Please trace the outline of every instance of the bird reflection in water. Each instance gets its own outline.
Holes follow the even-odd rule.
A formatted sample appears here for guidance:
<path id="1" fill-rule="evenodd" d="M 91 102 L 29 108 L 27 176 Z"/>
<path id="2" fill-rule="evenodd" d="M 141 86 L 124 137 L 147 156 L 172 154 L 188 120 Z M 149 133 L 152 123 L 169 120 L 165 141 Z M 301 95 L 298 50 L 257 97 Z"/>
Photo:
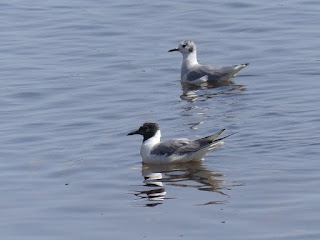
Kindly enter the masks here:
<path id="1" fill-rule="evenodd" d="M 181 82 L 182 94 L 180 97 L 181 99 L 189 102 L 193 102 L 197 100 L 204 101 L 215 96 L 224 95 L 228 95 L 235 94 L 239 91 L 241 92 L 246 91 L 246 89 L 243 85 L 239 85 L 235 84 L 231 81 L 227 81 L 229 82 L 224 82 L 220 83 L 212 82 L 214 83 L 207 82 L 200 85 L 196 85 L 189 83 L 185 82 Z M 211 92 L 199 92 L 199 90 L 207 90 L 212 88 Z"/>
<path id="2" fill-rule="evenodd" d="M 201 191 L 209 191 L 214 192 L 229 198 L 229 196 L 222 191 L 223 187 L 220 185 L 226 182 L 220 178 L 226 176 L 222 173 L 214 172 L 205 167 L 202 162 L 196 162 L 162 165 L 156 165 L 142 164 L 142 175 L 144 178 L 143 185 L 149 188 L 146 190 L 138 191 L 134 194 L 141 199 L 147 199 L 145 206 L 152 207 L 162 204 L 165 199 L 170 199 L 165 195 L 167 194 L 165 186 L 169 186 L 191 188 L 195 188 Z M 211 201 L 205 204 L 218 204 L 224 202 L 218 201 Z"/>

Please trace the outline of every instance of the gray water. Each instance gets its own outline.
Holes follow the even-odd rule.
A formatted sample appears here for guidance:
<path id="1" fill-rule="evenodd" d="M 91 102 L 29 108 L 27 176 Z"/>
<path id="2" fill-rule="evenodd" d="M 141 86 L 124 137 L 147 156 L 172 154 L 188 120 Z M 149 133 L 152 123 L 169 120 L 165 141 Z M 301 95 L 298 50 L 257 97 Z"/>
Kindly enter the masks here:
<path id="1" fill-rule="evenodd" d="M 55 1 L 12 1 L 0 4 L 1 35 L 0 54 L 1 83 L 0 192 L 0 239 L 237 239 L 319 239 L 320 194 L 319 189 L 320 117 L 319 113 L 320 59 L 320 1 L 188 1 L 182 2 L 166 1 Z M 142 166 L 139 154 L 141 136 L 125 136 L 146 121 L 155 121 L 160 125 L 164 139 L 175 137 L 197 138 L 226 127 L 226 134 L 238 132 L 225 140 L 226 144 L 208 155 L 203 163 L 168 166 Z M 218 88 L 185 89 L 180 82 L 181 53 L 167 53 L 183 39 L 192 39 L 197 43 L 199 63 L 225 65 L 249 62 L 249 66 L 240 72 L 232 85 Z"/>

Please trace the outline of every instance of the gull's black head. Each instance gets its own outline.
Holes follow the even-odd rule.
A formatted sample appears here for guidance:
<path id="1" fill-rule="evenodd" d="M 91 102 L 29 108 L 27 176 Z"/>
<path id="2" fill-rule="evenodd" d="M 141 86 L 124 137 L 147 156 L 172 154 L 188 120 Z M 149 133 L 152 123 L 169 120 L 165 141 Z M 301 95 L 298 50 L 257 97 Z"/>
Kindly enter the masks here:
<path id="1" fill-rule="evenodd" d="M 137 130 L 129 133 L 126 135 L 131 135 L 138 134 L 142 135 L 144 139 L 142 140 L 144 141 L 154 136 L 159 129 L 158 123 L 146 122 Z"/>

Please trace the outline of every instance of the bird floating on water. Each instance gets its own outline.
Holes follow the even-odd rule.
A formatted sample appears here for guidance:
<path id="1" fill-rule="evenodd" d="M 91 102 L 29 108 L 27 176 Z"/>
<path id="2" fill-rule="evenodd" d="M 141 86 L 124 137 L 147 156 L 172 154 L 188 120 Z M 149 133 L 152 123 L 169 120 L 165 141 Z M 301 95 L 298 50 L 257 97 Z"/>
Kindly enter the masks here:
<path id="1" fill-rule="evenodd" d="M 173 163 L 178 163 L 203 160 L 203 157 L 208 154 L 208 152 L 224 144 L 221 140 L 234 134 L 232 134 L 218 139 L 218 136 L 226 129 L 221 129 L 221 130 L 211 135 L 201 138 L 195 140 L 191 140 L 184 138 L 174 139 L 168 140 L 161 142 L 161 132 L 158 124 L 150 122 L 146 122 L 137 130 L 127 134 L 130 135 L 139 134 L 143 136 L 143 142 L 140 150 L 140 154 L 144 163 L 160 164 Z"/>
<path id="2" fill-rule="evenodd" d="M 197 56 L 196 45 L 193 41 L 189 40 L 185 40 L 180 43 L 178 47 L 173 49 L 170 49 L 169 52 L 177 51 L 181 52 L 183 56 L 183 60 L 181 68 L 181 81 L 196 84 L 200 84 L 211 81 L 217 82 L 221 82 L 228 81 L 238 73 L 242 69 L 250 64 L 248 63 L 241 64 L 230 66 L 222 66 L 222 67 L 210 65 L 202 65 L 198 63 Z"/>

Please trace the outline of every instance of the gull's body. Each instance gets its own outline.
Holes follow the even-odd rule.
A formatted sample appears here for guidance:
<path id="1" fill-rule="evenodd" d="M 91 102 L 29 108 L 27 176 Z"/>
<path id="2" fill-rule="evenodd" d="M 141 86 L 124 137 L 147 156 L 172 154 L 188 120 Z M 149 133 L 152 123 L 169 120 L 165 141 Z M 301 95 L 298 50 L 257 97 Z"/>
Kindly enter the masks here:
<path id="1" fill-rule="evenodd" d="M 156 123 L 145 123 L 137 130 L 128 134 L 128 135 L 139 134 L 143 135 L 144 139 L 140 149 L 140 154 L 142 158 L 143 162 L 148 163 L 156 164 L 175 163 L 183 162 L 198 161 L 202 160 L 205 155 L 210 151 L 224 144 L 221 140 L 226 137 L 218 139 L 216 138 L 225 130 L 223 129 L 216 133 L 212 135 L 202 138 L 194 140 L 191 140 L 183 138 L 177 139 L 173 139 L 161 142 L 161 133 L 159 128 Z"/>
<path id="2" fill-rule="evenodd" d="M 183 60 L 181 68 L 181 81 L 197 84 L 213 81 L 218 82 L 230 81 L 228 80 L 233 77 L 242 69 L 248 65 L 248 63 L 235 65 L 231 66 L 225 66 L 221 67 L 210 65 L 202 65 L 198 63 L 197 56 L 196 46 L 194 42 L 190 40 L 184 40 L 179 44 L 178 48 L 172 49 L 168 52 L 177 51 L 181 52 L 183 56 Z"/>

